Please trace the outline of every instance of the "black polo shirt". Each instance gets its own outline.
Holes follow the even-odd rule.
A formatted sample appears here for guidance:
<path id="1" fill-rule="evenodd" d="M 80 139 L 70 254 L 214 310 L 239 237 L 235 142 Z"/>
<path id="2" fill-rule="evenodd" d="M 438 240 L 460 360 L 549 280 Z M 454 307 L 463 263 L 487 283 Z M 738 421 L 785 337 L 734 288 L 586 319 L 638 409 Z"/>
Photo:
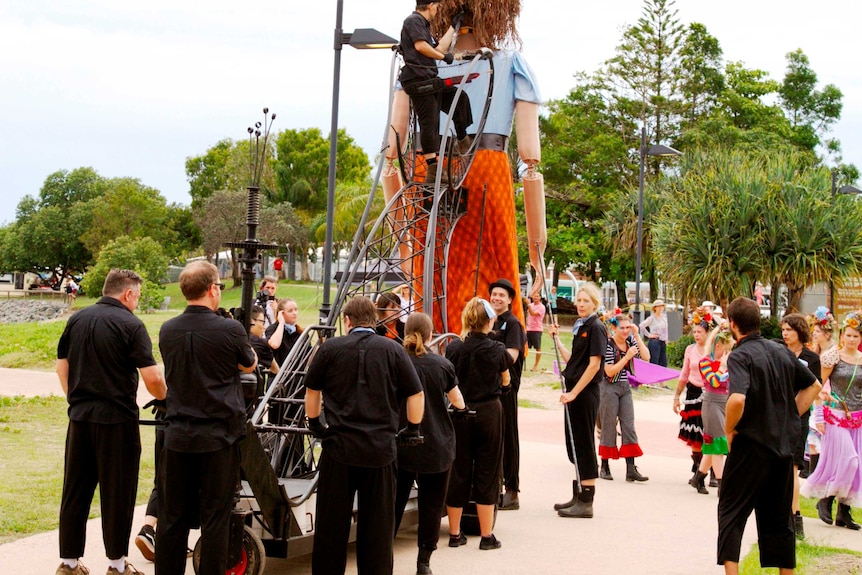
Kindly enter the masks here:
<path id="1" fill-rule="evenodd" d="M 524 363 L 524 351 L 526 344 L 526 333 L 523 326 L 516 316 L 509 311 L 506 311 L 498 316 L 495 321 L 491 337 L 496 340 L 504 344 L 507 349 L 514 349 L 518 350 L 518 357 L 509 369 L 511 379 L 511 383 L 516 391 L 519 387 Z"/>
<path id="2" fill-rule="evenodd" d="M 455 434 L 453 425 L 448 412 L 446 394 L 459 384 L 451 361 L 441 356 L 428 351 L 424 356 L 409 356 L 423 386 L 425 398 L 425 408 L 421 427 L 424 443 L 417 446 L 398 446 L 398 467 L 416 473 L 440 473 L 449 469 L 455 457 Z M 400 426 L 407 425 L 406 410 L 402 405 Z"/>
<path id="3" fill-rule="evenodd" d="M 578 333 L 574 334 L 572 347 L 571 356 L 563 372 L 567 391 L 571 391 L 576 385 L 586 370 L 589 364 L 590 357 L 597 356 L 601 358 L 600 368 L 589 383 L 598 385 L 604 377 L 603 367 L 608 337 L 605 327 L 596 315 L 591 315 L 580 327 Z"/>
<path id="4" fill-rule="evenodd" d="M 257 355 L 259 365 L 263 373 L 269 372 L 274 358 L 273 350 L 269 346 L 267 340 L 263 337 L 261 337 L 250 334 L 249 337 L 251 345 Z M 280 368 L 281 363 L 278 362 Z"/>
<path id="5" fill-rule="evenodd" d="M 500 395 L 502 382 L 501 373 L 511 366 L 512 360 L 503 344 L 482 333 L 471 332 L 464 340 L 453 340 L 446 349 L 446 357 L 454 364 L 462 394 L 466 403 L 490 401 Z"/>
<path id="6" fill-rule="evenodd" d="M 68 413 L 70 420 L 109 424 L 138 420 L 139 411 L 136 400 L 139 378 L 137 369 L 157 365 L 152 353 L 151 340 L 142 321 L 119 301 L 110 297 L 102 297 L 98 302 L 77 312 L 69 319 L 58 343 L 57 358 L 69 361 L 68 396 Z"/>
<path id="7" fill-rule="evenodd" d="M 199 453 L 215 451 L 233 444 L 245 435 L 245 406 L 239 374 L 238 365 L 249 367 L 254 364 L 255 356 L 244 328 L 238 321 L 222 317 L 205 306 L 189 305 L 182 314 L 164 323 L 160 331 L 159 344 L 165 367 L 167 386 L 167 426 L 165 432 L 165 446 L 174 451 Z"/>
<path id="8" fill-rule="evenodd" d="M 273 356 L 280 367 L 287 358 L 292 348 L 301 335 L 301 331 L 297 328 L 291 333 L 285 332 L 282 338 L 282 342 L 279 348 L 273 350 Z M 268 341 L 273 335 L 277 329 L 283 329 L 280 324 L 276 322 L 265 329 L 265 336 Z"/>
<path id="9" fill-rule="evenodd" d="M 438 44 L 432 37 L 430 29 L 430 22 L 417 12 L 414 12 L 404 20 L 401 35 L 400 45 L 404 61 L 399 77 L 402 84 L 433 78 L 437 76 L 436 60 L 418 52 L 415 47 L 415 41 L 424 40 L 434 48 Z"/>
<path id="10" fill-rule="evenodd" d="M 758 332 L 741 338 L 734 350 L 728 355 L 729 394 L 741 394 L 745 396 L 745 407 L 741 418 L 736 427 L 738 433 L 756 442 L 780 457 L 790 457 L 797 437 L 800 421 L 795 399 L 797 392 L 810 386 L 816 381 L 814 374 L 785 346 L 763 338 Z M 792 434 L 788 430 L 797 430 Z"/>
<path id="11" fill-rule="evenodd" d="M 398 429 L 400 400 L 422 391 L 422 385 L 408 355 L 402 346 L 387 338 L 378 336 L 372 328 L 354 328 L 349 335 L 329 339 L 320 346 L 309 367 L 305 380 L 306 388 L 323 392 L 325 418 L 330 429 L 322 443 L 326 454 L 342 464 L 376 469 L 390 464 L 396 460 L 396 436 Z"/>

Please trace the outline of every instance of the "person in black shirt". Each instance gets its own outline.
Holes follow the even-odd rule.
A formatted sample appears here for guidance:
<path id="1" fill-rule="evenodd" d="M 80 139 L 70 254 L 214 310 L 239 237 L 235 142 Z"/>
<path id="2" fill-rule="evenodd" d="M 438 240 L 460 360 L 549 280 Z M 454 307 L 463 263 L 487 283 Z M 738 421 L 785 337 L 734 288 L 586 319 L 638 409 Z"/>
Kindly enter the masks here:
<path id="1" fill-rule="evenodd" d="M 741 541 L 746 522 L 752 510 L 756 513 L 761 567 L 778 567 L 781 573 L 792 573 L 795 566 L 795 542 L 791 510 L 793 487 L 793 452 L 800 426 L 800 414 L 809 408 L 821 387 L 814 375 L 786 347 L 760 337 L 760 308 L 753 300 L 741 297 L 732 301 L 727 310 L 730 329 L 738 343 L 735 350 L 728 356 L 729 395 L 726 407 L 725 428 L 729 449 L 719 496 L 717 560 L 727 574 L 737 574 Z"/>
<path id="2" fill-rule="evenodd" d="M 266 374 L 277 374 L 280 366 L 275 360 L 273 350 L 269 345 L 268 341 L 265 337 L 264 325 L 266 320 L 264 310 L 258 306 L 253 306 L 251 314 L 250 327 L 250 342 L 258 358 L 258 364 L 261 370 Z"/>
<path id="3" fill-rule="evenodd" d="M 440 144 L 439 121 L 441 109 L 446 112 L 450 109 L 456 90 L 453 86 L 439 91 L 432 86 L 437 76 L 436 60 L 441 60 L 451 65 L 454 56 L 447 52 L 456 31 L 451 25 L 438 44 L 431 35 L 430 21 L 437 15 L 439 0 L 417 0 L 416 10 L 403 21 L 400 46 L 405 62 L 398 77 L 405 92 L 409 95 L 420 127 L 420 139 L 423 155 L 427 163 L 427 182 L 436 169 L 437 156 Z M 460 149 L 466 149 L 470 144 L 466 131 L 473 121 L 468 99 L 465 94 L 457 101 L 454 122 Z"/>
<path id="4" fill-rule="evenodd" d="M 462 313 L 463 339 L 451 342 L 446 351 L 446 356 L 454 365 L 465 402 L 476 412 L 476 418 L 455 420 L 456 454 L 450 477 L 450 483 L 446 500 L 450 532 L 449 547 L 456 547 L 466 544 L 466 538 L 461 531 L 461 520 L 463 509 L 472 498 L 475 502 L 481 534 L 480 549 L 488 550 L 500 548 L 501 544 L 493 534 L 494 506 L 499 501 L 500 479 L 503 450 L 503 416 L 500 396 L 504 389 L 510 391 L 509 369 L 513 361 L 504 345 L 489 336 L 496 315 L 490 303 L 480 298 L 473 298 L 466 305 Z"/>
<path id="5" fill-rule="evenodd" d="M 805 346 L 810 340 L 810 329 L 805 317 L 797 313 L 783 315 L 781 322 L 782 341 L 810 371 L 821 382 L 821 364 L 819 355 Z M 797 538 L 804 539 L 804 526 L 799 503 L 799 470 L 806 467 L 804 455 L 808 434 L 810 419 L 810 410 L 806 410 L 800 417 L 800 428 L 796 430 L 791 428 L 790 433 L 797 433 L 796 441 L 793 447 L 794 477 L 792 508 L 794 515 L 794 528 Z"/>
<path id="6" fill-rule="evenodd" d="M 277 305 L 276 322 L 266 328 L 265 336 L 271 349 L 274 350 L 273 356 L 280 367 L 284 363 L 294 345 L 302 333 L 302 328 L 297 324 L 299 312 L 296 301 L 290 298 L 279 299 Z"/>
<path id="7" fill-rule="evenodd" d="M 418 482 L 418 511 L 419 515 L 417 575 L 431 574 L 430 556 L 437 547 L 441 520 L 441 513 L 444 505 L 450 468 L 455 456 L 455 431 L 445 403 L 447 397 L 455 409 L 461 412 L 465 411 L 465 403 L 459 388 L 454 366 L 447 359 L 430 351 L 426 346 L 431 340 L 433 325 L 431 318 L 423 313 L 413 313 L 408 318 L 405 329 L 404 345 L 423 385 L 425 400 L 425 409 L 422 424 L 424 443 L 417 446 L 398 446 L 398 476 L 396 494 L 396 513 L 395 528 L 397 532 L 414 480 Z M 401 407 L 401 427 L 407 426 L 406 404 Z"/>
<path id="8" fill-rule="evenodd" d="M 567 363 L 562 373 L 566 391 L 559 397 L 567 412 L 564 422 L 567 448 L 569 459 L 576 466 L 578 479 L 573 480 L 573 496 L 571 500 L 554 506 L 560 516 L 571 517 L 592 518 L 596 479 L 599 475 L 596 457 L 595 428 L 600 401 L 600 385 L 604 376 L 603 366 L 608 336 L 604 325 L 597 315 L 601 294 L 595 284 L 583 284 L 576 293 L 575 303 L 579 317 L 573 328 L 573 342 L 571 352 L 561 344 L 558 336 L 559 326 L 549 326 L 549 331 L 557 348 Z"/>
<path id="9" fill-rule="evenodd" d="M 384 292 L 379 295 L 376 301 L 377 313 L 377 317 L 376 334 L 384 336 L 395 340 L 400 343 L 403 341 L 405 324 L 400 321 L 400 317 L 402 312 L 401 301 L 395 293 L 391 292 Z"/>
<path id="10" fill-rule="evenodd" d="M 158 496 L 159 525 L 156 534 L 155 571 L 160 575 L 180 575 L 185 572 L 188 534 L 191 527 L 201 523 L 201 552 L 199 574 L 225 573 L 227 566 L 229 523 L 234 497 L 239 480 L 239 440 L 245 436 L 245 406 L 239 373 L 253 373 L 257 360 L 241 323 L 216 315 L 224 285 L 220 282 L 217 268 L 209 262 L 200 261 L 186 265 L 179 277 L 180 288 L 188 304 L 182 314 L 164 323 L 160 331 L 159 346 L 163 357 L 168 385 L 165 442 L 160 461 Z"/>
<path id="11" fill-rule="evenodd" d="M 305 379 L 305 406 L 309 429 L 322 440 L 323 450 L 319 464 L 312 566 L 312 575 L 336 575 L 345 571 L 354 499 L 358 495 L 356 535 L 357 562 L 359 573 L 392 574 L 393 565 L 394 508 L 396 481 L 396 434 L 398 430 L 400 400 L 405 399 L 408 427 L 398 434 L 418 436 L 424 409 L 424 396 L 421 382 L 404 348 L 395 342 L 375 334 L 376 307 L 367 297 L 358 296 L 351 299 L 343 308 L 344 321 L 348 335 L 327 340 L 319 347 L 310 364 Z M 319 420 L 323 410 L 328 428 Z"/>
<path id="12" fill-rule="evenodd" d="M 104 282 L 101 299 L 94 305 L 80 310 L 69 319 L 58 344 L 56 371 L 69 404 L 64 476 L 59 519 L 59 543 L 61 562 L 56 575 L 81 575 L 89 572 L 78 560 L 84 553 L 87 520 L 96 486 L 100 488 L 103 531 L 106 554 L 110 563 L 108 574 L 132 575 L 139 572 L 126 561 L 136 496 L 141 447 L 136 399 L 139 371 L 149 392 L 158 400 L 166 396 L 165 380 L 153 357 L 151 340 L 143 323 L 134 315 L 141 293 L 142 277 L 130 270 L 110 270 Z"/>
<path id="13" fill-rule="evenodd" d="M 526 334 L 524 327 L 515 315 L 511 313 L 511 304 L 517 293 L 509 279 L 501 278 L 489 285 L 489 302 L 497 315 L 491 337 L 504 344 L 513 361 L 509 369 L 511 392 L 501 396 L 503 411 L 503 482 L 505 489 L 498 508 L 502 510 L 519 510 L 519 466 L 520 458 L 518 424 L 518 394 L 524 362 L 524 352 L 526 344 Z"/>

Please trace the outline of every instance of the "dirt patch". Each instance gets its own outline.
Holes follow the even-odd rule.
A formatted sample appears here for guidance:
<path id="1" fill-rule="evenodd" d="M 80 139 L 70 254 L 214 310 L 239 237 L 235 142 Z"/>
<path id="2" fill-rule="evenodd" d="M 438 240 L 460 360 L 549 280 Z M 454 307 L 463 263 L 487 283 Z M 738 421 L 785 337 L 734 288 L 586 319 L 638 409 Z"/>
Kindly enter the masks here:
<path id="1" fill-rule="evenodd" d="M 818 558 L 805 568 L 806 575 L 862 575 L 862 557 L 846 554 L 836 554 Z"/>

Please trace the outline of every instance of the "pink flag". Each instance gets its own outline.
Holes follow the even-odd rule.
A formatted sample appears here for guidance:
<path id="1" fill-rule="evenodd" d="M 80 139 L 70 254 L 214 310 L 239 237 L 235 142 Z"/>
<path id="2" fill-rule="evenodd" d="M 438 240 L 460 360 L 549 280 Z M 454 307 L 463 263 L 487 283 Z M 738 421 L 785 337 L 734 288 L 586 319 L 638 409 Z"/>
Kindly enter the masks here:
<path id="1" fill-rule="evenodd" d="M 678 379 L 680 372 L 676 370 L 649 363 L 634 357 L 634 374 L 630 374 L 628 378 L 629 383 L 634 387 L 641 385 L 652 385 L 666 381 Z"/>

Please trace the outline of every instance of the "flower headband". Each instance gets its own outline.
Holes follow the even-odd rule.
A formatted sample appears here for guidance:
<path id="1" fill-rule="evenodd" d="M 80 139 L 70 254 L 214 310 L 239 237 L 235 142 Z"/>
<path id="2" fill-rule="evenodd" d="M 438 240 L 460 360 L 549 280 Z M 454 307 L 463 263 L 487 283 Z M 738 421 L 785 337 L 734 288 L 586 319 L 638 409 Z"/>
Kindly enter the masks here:
<path id="1" fill-rule="evenodd" d="M 834 317 L 826 306 L 819 306 L 813 314 L 809 315 L 807 319 L 810 327 L 813 329 L 816 325 L 828 331 L 834 331 L 836 324 Z"/>
<path id="2" fill-rule="evenodd" d="M 701 325 L 707 332 L 714 328 L 717 324 L 715 319 L 710 312 L 705 311 L 703 307 L 701 306 L 694 311 L 692 315 L 691 325 L 694 326 Z"/>
<path id="3" fill-rule="evenodd" d="M 842 325 L 842 330 L 848 327 L 853 329 L 857 331 L 862 331 L 859 326 L 862 326 L 862 311 L 854 311 L 848 313 Z"/>

